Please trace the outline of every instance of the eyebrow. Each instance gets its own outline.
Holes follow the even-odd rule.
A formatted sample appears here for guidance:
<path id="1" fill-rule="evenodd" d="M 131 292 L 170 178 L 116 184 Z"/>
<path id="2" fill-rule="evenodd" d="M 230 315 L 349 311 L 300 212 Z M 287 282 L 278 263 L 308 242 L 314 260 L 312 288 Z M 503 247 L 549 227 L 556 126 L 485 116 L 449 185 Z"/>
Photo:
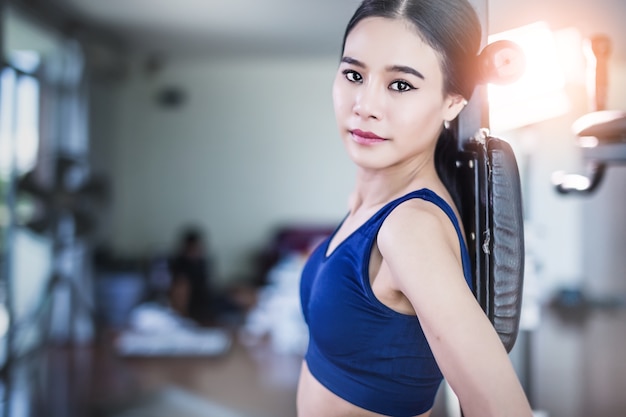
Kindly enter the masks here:
<path id="1" fill-rule="evenodd" d="M 387 71 L 394 72 L 400 72 L 413 75 L 423 80 L 425 79 L 424 75 L 418 71 L 411 67 L 402 65 L 394 65 L 386 68 Z M 366 68 L 366 65 L 360 61 L 351 57 L 345 56 L 341 58 L 341 62 L 353 65 L 362 68 Z"/>

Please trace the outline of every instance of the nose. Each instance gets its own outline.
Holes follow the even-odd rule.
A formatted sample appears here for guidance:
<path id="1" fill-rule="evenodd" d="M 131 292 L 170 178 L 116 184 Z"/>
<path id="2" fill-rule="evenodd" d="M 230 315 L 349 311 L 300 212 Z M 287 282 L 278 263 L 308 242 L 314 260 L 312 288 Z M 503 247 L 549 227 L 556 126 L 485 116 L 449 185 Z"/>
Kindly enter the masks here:
<path id="1" fill-rule="evenodd" d="M 354 113 L 365 119 L 373 118 L 379 120 L 382 114 L 383 98 L 380 92 L 380 88 L 373 84 L 363 84 L 356 95 L 353 109 Z"/>

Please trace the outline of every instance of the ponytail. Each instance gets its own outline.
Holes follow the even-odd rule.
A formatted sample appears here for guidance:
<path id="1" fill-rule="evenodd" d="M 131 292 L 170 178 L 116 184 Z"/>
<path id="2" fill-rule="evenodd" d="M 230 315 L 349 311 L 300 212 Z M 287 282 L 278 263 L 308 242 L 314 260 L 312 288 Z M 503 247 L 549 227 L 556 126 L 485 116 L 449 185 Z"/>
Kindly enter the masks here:
<path id="1" fill-rule="evenodd" d="M 451 123 L 449 127 L 442 129 L 436 145 L 434 159 L 435 157 L 435 167 L 439 177 L 450 194 L 458 211 L 462 210 L 459 186 L 457 164 L 457 158 L 459 150 L 456 138 L 456 123 Z"/>

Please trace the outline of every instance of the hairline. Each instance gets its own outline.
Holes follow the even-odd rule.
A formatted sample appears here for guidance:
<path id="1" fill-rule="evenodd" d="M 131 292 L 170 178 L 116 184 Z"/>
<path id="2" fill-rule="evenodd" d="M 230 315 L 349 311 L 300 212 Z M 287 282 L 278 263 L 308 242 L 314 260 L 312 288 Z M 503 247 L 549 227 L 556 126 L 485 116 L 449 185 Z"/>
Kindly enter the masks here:
<path id="1" fill-rule="evenodd" d="M 399 10 L 389 15 L 378 14 L 367 16 L 360 19 L 345 33 L 341 53 L 341 57 L 343 58 L 345 50 L 345 45 L 350 34 L 360 23 L 369 19 L 378 18 L 386 19 L 403 23 L 418 36 L 420 40 L 434 51 L 438 62 L 439 68 L 442 73 L 444 80 L 442 87 L 442 95 L 461 94 L 450 91 L 447 73 L 445 54 L 441 50 L 441 46 L 429 40 L 427 36 L 424 34 L 423 29 L 409 18 L 403 15 L 403 10 Z"/>

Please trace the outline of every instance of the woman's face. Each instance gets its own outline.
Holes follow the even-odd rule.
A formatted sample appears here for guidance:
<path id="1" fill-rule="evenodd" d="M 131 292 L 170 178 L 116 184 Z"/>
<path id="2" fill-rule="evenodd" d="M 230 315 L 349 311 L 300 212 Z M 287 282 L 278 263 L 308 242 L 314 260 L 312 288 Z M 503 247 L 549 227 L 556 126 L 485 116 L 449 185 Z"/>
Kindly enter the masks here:
<path id="1" fill-rule="evenodd" d="M 358 23 L 347 37 L 341 62 L 333 86 L 333 98 L 336 118 L 342 139 L 350 156 L 357 165 L 367 169 L 381 169 L 402 164 L 421 163 L 433 158 L 437 138 L 445 120 L 452 120 L 463 107 L 463 97 L 456 95 L 443 95 L 444 82 L 438 55 L 434 49 L 424 43 L 407 21 L 376 17 L 365 19 Z"/>

